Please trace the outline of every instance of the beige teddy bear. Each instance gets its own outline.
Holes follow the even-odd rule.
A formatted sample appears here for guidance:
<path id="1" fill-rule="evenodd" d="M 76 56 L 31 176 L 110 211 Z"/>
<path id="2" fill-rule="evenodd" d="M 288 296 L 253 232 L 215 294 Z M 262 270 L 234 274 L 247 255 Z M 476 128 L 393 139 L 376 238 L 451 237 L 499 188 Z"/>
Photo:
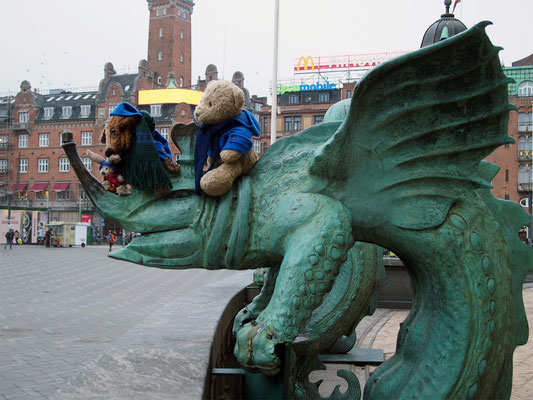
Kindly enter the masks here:
<path id="1" fill-rule="evenodd" d="M 194 113 L 195 118 L 201 125 L 197 135 L 195 149 L 195 175 L 196 191 L 199 193 L 203 192 L 211 196 L 220 196 L 229 191 L 235 179 L 248 173 L 257 161 L 257 155 L 252 149 L 252 142 L 251 137 L 260 135 L 259 125 L 255 117 L 250 112 L 242 109 L 244 105 L 244 92 L 230 81 L 217 80 L 209 82 L 199 104 Z"/>

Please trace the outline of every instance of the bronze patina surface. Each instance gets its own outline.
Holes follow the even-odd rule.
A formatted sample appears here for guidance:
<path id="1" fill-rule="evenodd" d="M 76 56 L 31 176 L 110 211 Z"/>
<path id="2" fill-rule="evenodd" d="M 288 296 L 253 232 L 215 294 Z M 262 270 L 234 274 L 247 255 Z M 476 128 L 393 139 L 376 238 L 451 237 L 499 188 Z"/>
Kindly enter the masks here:
<path id="1" fill-rule="evenodd" d="M 254 269 L 262 266 L 270 269 L 261 295 L 237 315 L 234 327 L 236 357 L 245 368 L 274 376 L 281 367 L 275 346 L 289 343 L 298 358 L 294 365 L 292 398 L 317 398 L 316 388 L 305 381 L 308 372 L 319 367 L 313 355 L 330 346 L 371 309 L 381 251 L 369 242 L 389 249 L 401 257 L 410 273 L 414 294 L 413 308 L 400 330 L 396 354 L 373 373 L 363 392 L 368 399 L 409 399 L 510 398 L 513 348 L 527 341 L 528 329 L 521 296 L 522 280 L 531 266 L 532 250 L 519 240 L 518 230 L 530 221 L 519 205 L 496 199 L 489 193 L 490 183 L 498 168 L 481 161 L 496 148 L 512 140 L 506 135 L 508 118 L 507 79 L 501 70 L 497 49 L 483 31 L 488 23 L 482 23 L 451 38 L 384 63 L 368 73 L 356 86 L 348 113 L 342 122 L 336 121 L 342 110 L 332 111 L 326 122 L 276 142 L 255 166 L 251 173 L 220 199 L 195 195 L 191 161 L 194 127 L 176 126 L 172 135 L 183 152 L 182 175 L 173 179 L 173 192 L 162 198 L 133 188 L 131 196 L 119 197 L 105 191 L 83 166 L 71 141 L 63 145 L 80 180 L 101 214 L 142 235 L 126 247 L 111 253 L 111 257 L 160 268 Z M 350 385 L 347 393 L 335 392 L 334 398 L 359 398 L 359 385 L 347 376 Z"/>

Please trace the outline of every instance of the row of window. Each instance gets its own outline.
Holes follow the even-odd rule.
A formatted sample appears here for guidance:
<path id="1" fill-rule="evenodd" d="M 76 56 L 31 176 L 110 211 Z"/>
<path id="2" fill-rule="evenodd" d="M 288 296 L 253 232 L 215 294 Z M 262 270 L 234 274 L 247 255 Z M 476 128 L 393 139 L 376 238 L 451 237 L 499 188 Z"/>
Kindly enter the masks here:
<path id="1" fill-rule="evenodd" d="M 289 95 L 289 104 L 293 105 L 296 104 L 300 104 L 301 101 L 300 94 L 293 94 Z M 319 103 L 326 103 L 330 102 L 330 93 L 328 92 L 322 92 L 320 93 L 319 94 Z M 305 99 L 305 102 L 309 103 L 313 100 L 311 99 L 313 98 L 309 97 Z"/>
<path id="2" fill-rule="evenodd" d="M 49 173 L 49 158 L 38 158 L 38 173 Z M 67 157 L 63 157 L 59 159 L 59 163 L 58 172 L 70 172 L 70 163 Z M 29 159 L 19 159 L 18 168 L 18 173 L 27 173 L 29 166 Z M 82 161 L 86 168 L 90 170 L 91 166 L 91 159 L 87 157 L 82 157 Z M 7 159 L 0 159 L 0 170 L 7 170 Z"/>
<path id="3" fill-rule="evenodd" d="M 284 123 L 285 131 L 288 132 L 293 131 L 297 131 L 301 130 L 301 116 L 288 116 L 284 118 Z M 313 125 L 319 124 L 323 122 L 324 115 L 313 115 Z M 263 133 L 269 132 L 269 120 L 266 115 L 263 119 Z"/>
<path id="4" fill-rule="evenodd" d="M 301 116 L 286 116 L 288 117 L 284 117 L 284 127 L 286 132 L 295 131 L 299 131 L 302 129 L 301 122 Z M 315 125 L 323 122 L 324 115 L 314 115 L 313 118 L 313 124 Z"/>
<path id="5" fill-rule="evenodd" d="M 90 131 L 82 131 L 81 134 L 81 145 L 92 145 L 93 143 L 92 136 L 93 138 L 93 133 Z M 18 148 L 25 148 L 29 146 L 29 134 L 20 134 L 18 137 Z M 38 147 L 49 147 L 49 143 L 50 133 L 42 133 L 39 136 Z M 159 130 L 161 134 L 165 139 L 169 140 L 169 129 L 170 128 L 166 127 Z M 0 146 L 7 145 L 8 141 L 7 135 L 0 135 Z"/>
<path id="6" fill-rule="evenodd" d="M 158 36 L 162 38 L 163 36 L 163 28 L 159 28 L 158 32 Z M 180 39 L 183 40 L 184 40 L 184 32 L 182 29 L 180 32 Z"/>
<path id="7" fill-rule="evenodd" d="M 84 118 L 89 116 L 91 111 L 91 105 L 80 105 L 80 117 Z M 72 106 L 63 106 L 62 111 L 61 118 L 70 118 L 72 115 Z M 29 122 L 29 111 L 24 110 L 19 112 L 19 122 L 24 123 Z M 44 119 L 50 119 L 53 117 L 55 108 L 53 107 L 44 107 Z"/>
<path id="8" fill-rule="evenodd" d="M 85 131 L 81 133 L 81 145 L 92 145 L 92 131 Z M 38 147 L 49 147 L 49 141 L 50 133 L 40 133 L 39 136 Z M 18 137 L 18 148 L 24 148 L 29 146 L 29 134 L 20 134 Z M 7 144 L 7 137 L 6 142 Z"/>
<path id="9" fill-rule="evenodd" d="M 70 185 L 65 190 L 56 192 L 56 200 L 70 200 Z M 47 200 L 49 196 L 49 191 L 47 190 L 35 192 L 35 200 Z M 24 190 L 16 193 L 15 195 L 15 199 L 22 200 L 28 200 L 28 190 Z M 86 198 L 87 196 L 81 187 L 80 190 L 80 198 Z"/>

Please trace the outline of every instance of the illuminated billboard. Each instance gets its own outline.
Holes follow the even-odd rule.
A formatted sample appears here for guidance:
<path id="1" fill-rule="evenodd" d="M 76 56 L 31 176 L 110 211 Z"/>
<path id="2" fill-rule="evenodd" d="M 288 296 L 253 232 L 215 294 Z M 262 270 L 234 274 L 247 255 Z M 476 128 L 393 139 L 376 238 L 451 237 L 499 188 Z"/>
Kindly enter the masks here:
<path id="1" fill-rule="evenodd" d="M 397 51 L 395 52 L 374 53 L 364 54 L 354 54 L 331 56 L 302 56 L 295 59 L 293 71 L 296 73 L 303 73 L 340 70 L 346 70 L 367 69 L 378 65 L 381 63 L 408 52 L 406 51 Z"/>
<path id="2" fill-rule="evenodd" d="M 163 104 L 177 104 L 184 103 L 194 105 L 198 105 L 203 94 L 203 92 L 189 89 L 158 89 L 154 90 L 139 90 L 139 98 L 138 105 Z"/>

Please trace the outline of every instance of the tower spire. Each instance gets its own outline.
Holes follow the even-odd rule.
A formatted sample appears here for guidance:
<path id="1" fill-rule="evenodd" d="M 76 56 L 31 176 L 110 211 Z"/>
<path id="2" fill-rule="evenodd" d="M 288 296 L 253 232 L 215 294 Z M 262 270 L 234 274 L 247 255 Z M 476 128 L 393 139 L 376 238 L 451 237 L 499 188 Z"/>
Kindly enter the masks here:
<path id="1" fill-rule="evenodd" d="M 450 13 L 449 9 L 451 5 L 451 0 L 445 0 L 444 2 L 446 9 L 445 13 L 448 14 Z"/>

